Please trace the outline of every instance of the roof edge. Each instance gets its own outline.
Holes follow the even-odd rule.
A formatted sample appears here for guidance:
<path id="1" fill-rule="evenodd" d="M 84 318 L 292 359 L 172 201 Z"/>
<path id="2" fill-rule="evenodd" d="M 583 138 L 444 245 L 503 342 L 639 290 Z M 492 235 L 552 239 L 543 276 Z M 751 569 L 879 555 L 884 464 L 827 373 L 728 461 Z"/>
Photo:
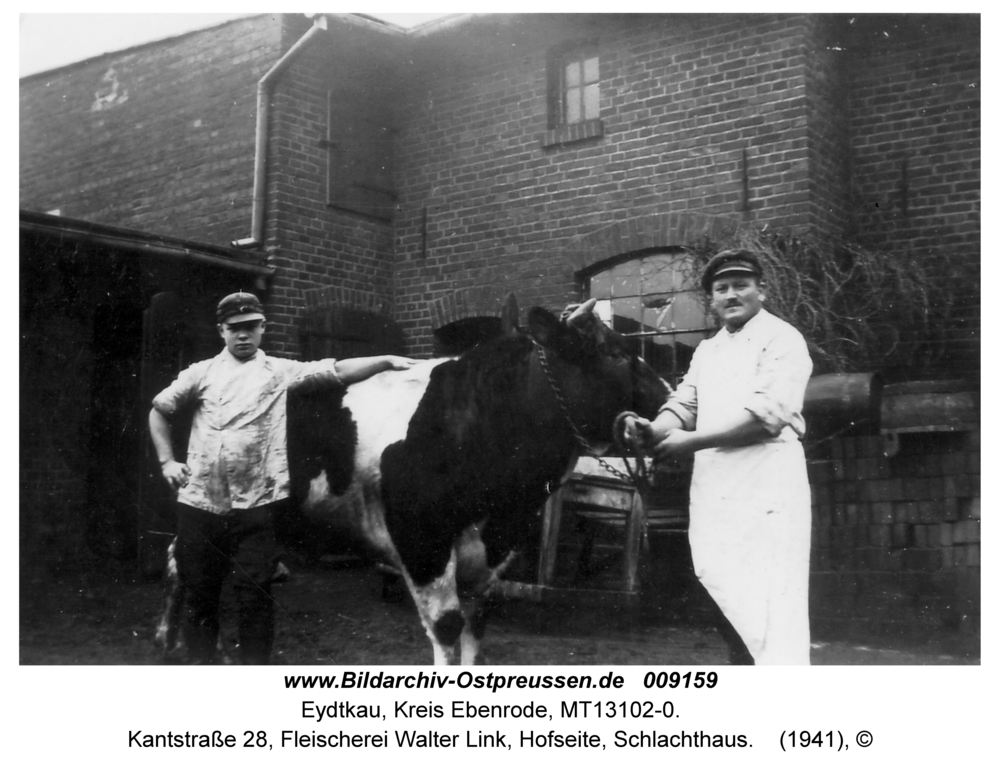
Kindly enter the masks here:
<path id="1" fill-rule="evenodd" d="M 274 276 L 275 268 L 263 263 L 245 260 L 246 252 L 238 249 L 167 236 L 151 234 L 131 229 L 20 209 L 19 214 L 20 230 L 70 238 L 91 242 L 101 242 L 110 246 L 139 251 L 154 251 L 179 256 L 203 257 L 216 262 L 220 265 L 229 266 L 266 277 Z"/>
<path id="2" fill-rule="evenodd" d="M 331 13 L 326 15 L 330 18 L 366 29 L 379 31 L 403 38 L 418 38 L 459 25 L 472 18 L 484 14 L 459 13 L 432 20 L 411 28 L 402 27 L 391 22 L 363 13 Z"/>
<path id="3" fill-rule="evenodd" d="M 413 28 L 410 32 L 410 36 L 417 38 L 422 38 L 441 31 L 448 30 L 463 25 L 474 18 L 486 14 L 466 13 L 458 13 L 449 15 L 439 19 L 434 20 Z"/>
<path id="4" fill-rule="evenodd" d="M 38 72 L 19 78 L 19 83 L 23 83 L 39 78 L 94 63 L 103 59 L 131 53 L 150 47 L 182 39 L 197 34 L 253 19 L 257 19 L 266 16 L 272 16 L 276 14 L 261 13 L 224 21 L 214 25 L 185 32 L 132 46 L 95 55 L 79 61 L 73 62 Z"/>

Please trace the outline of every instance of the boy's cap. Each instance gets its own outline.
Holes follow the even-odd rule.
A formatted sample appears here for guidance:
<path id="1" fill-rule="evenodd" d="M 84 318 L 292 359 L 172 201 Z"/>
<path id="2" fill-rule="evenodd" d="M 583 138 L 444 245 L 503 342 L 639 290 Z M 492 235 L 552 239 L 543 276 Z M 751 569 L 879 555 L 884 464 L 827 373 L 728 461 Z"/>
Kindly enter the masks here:
<path id="1" fill-rule="evenodd" d="M 218 304 L 216 313 L 218 323 L 233 323 L 246 322 L 265 319 L 261 303 L 255 295 L 243 292 L 238 292 L 226 296 Z"/>

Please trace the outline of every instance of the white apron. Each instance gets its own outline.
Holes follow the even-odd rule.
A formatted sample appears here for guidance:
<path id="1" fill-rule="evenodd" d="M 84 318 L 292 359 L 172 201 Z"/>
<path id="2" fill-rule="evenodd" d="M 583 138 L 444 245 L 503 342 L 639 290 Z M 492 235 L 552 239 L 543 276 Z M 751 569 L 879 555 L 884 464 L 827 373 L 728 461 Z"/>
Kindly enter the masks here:
<path id="1" fill-rule="evenodd" d="M 689 537 L 696 574 L 747 645 L 757 664 L 809 664 L 808 580 L 811 537 L 811 498 L 803 449 L 795 428 L 801 428 L 801 405 L 812 364 L 800 335 L 790 325 L 762 311 L 734 335 L 724 330 L 699 346 L 688 375 L 677 392 L 687 387 L 698 428 L 713 429 L 749 411 L 756 413 L 774 434 L 773 440 L 747 447 L 706 449 L 696 453 L 692 480 Z"/>
<path id="2" fill-rule="evenodd" d="M 811 528 L 810 495 L 801 443 L 795 442 L 762 444 L 738 449 L 701 451 L 697 454 L 691 492 L 691 516 L 689 537 L 696 574 L 747 645 L 757 664 L 809 664 L 808 582 Z"/>

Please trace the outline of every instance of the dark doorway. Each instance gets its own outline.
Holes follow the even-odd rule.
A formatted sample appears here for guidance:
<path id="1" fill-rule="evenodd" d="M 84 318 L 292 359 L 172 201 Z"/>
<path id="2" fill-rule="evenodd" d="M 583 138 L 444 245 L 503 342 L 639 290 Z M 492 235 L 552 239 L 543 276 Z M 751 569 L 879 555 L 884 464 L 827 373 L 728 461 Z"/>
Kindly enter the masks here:
<path id="1" fill-rule="evenodd" d="M 329 307 L 310 312 L 304 317 L 301 330 L 305 361 L 329 358 L 343 359 L 381 354 L 403 354 L 405 341 L 401 328 L 390 318 L 383 314 L 364 310 L 341 307 Z"/>
<path id="2" fill-rule="evenodd" d="M 137 494 L 138 490 L 138 459 L 144 428 L 141 420 L 138 383 L 140 374 L 142 342 L 142 306 L 127 300 L 130 296 L 126 294 L 119 300 L 98 305 L 94 314 L 93 369 L 91 386 L 89 459 L 87 489 L 87 516 L 86 539 L 90 550 L 101 557 L 130 558 L 135 556 Z"/>

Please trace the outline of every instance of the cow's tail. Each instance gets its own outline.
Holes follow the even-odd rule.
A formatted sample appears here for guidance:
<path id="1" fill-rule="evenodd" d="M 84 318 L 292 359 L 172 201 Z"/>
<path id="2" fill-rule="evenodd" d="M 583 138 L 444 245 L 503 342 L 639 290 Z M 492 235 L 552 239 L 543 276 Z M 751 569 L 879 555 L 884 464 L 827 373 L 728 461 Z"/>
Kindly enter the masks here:
<path id="1" fill-rule="evenodd" d="M 177 539 L 173 538 L 168 548 L 164 584 L 164 605 L 156 627 L 154 642 L 162 654 L 163 660 L 168 663 L 177 662 L 183 652 L 180 640 L 180 623 L 184 588 L 179 577 L 175 554 Z"/>

